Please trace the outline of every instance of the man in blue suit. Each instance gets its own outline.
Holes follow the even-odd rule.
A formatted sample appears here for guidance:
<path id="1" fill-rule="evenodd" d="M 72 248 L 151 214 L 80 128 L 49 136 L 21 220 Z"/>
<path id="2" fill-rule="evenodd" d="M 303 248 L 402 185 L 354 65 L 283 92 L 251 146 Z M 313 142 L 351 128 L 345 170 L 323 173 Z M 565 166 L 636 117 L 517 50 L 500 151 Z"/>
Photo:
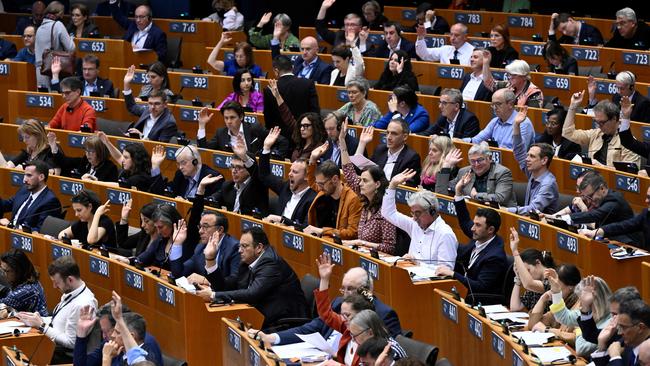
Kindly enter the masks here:
<path id="1" fill-rule="evenodd" d="M 441 91 L 439 106 L 441 115 L 435 123 L 431 125 L 421 134 L 425 136 L 436 135 L 446 135 L 452 138 L 461 138 L 472 137 L 480 132 L 479 121 L 475 114 L 463 107 L 463 97 L 460 90 L 452 88 L 446 88 Z"/>
<path id="2" fill-rule="evenodd" d="M 501 222 L 500 216 L 495 210 L 488 208 L 479 208 L 472 222 L 462 193 L 465 185 L 469 183 L 472 173 L 468 172 L 456 183 L 454 202 L 458 220 L 463 233 L 472 240 L 466 245 L 459 245 L 457 258 L 454 271 L 446 266 L 439 266 L 435 273 L 440 276 L 451 276 L 467 287 L 470 293 L 472 303 L 492 304 L 504 301 L 502 291 L 503 282 L 508 266 L 502 238 L 497 235 Z"/>
<path id="3" fill-rule="evenodd" d="M 129 135 L 134 134 L 139 136 L 139 138 L 153 141 L 168 142 L 178 133 L 177 125 L 174 117 L 167 107 L 167 95 L 159 90 L 151 92 L 147 101 L 148 106 L 136 104 L 133 94 L 131 90 L 124 90 L 124 96 L 125 104 L 130 113 L 139 117 L 138 121 L 129 125 L 127 132 Z"/>
<path id="4" fill-rule="evenodd" d="M 333 69 L 333 66 L 325 62 L 317 56 L 319 51 L 318 42 L 314 37 L 308 36 L 301 40 L 300 44 L 301 56 L 295 58 L 293 68 L 293 74 L 298 77 L 308 79 L 313 81 L 316 83 L 328 85 L 330 82 L 331 73 Z M 271 47 L 272 57 L 280 55 L 280 43 L 278 42 L 271 41 Z"/>
<path id="5" fill-rule="evenodd" d="M 59 200 L 51 190 L 46 185 L 49 174 L 49 166 L 45 163 L 41 161 L 32 161 L 25 166 L 24 170 L 23 185 L 13 198 L 0 200 L 1 214 L 11 211 L 12 215 L 11 219 L 4 218 L 0 219 L 0 224 L 4 226 L 12 225 L 13 227 L 26 226 L 30 227 L 33 231 L 39 231 L 42 224 L 46 217 L 51 215 L 57 217 L 61 217 L 61 205 Z"/>
<path id="6" fill-rule="evenodd" d="M 165 57 L 167 52 L 167 38 L 165 33 L 157 26 L 152 21 L 153 15 L 150 7 L 146 5 L 141 5 L 136 8 L 135 13 L 135 20 L 131 21 L 121 12 L 116 0 L 110 0 L 111 14 L 114 20 L 124 29 L 126 29 L 126 33 L 123 39 L 127 41 L 131 42 L 134 51 L 147 50 L 155 50 L 158 56 L 158 59 L 162 61 Z"/>
<path id="7" fill-rule="evenodd" d="M 303 341 L 295 334 L 309 334 L 319 332 L 326 340 L 332 335 L 333 331 L 318 316 L 311 321 L 301 326 L 278 332 L 279 333 L 266 334 L 260 331 L 257 335 L 265 342 L 273 345 L 297 343 Z M 354 267 L 347 271 L 343 277 L 340 291 L 342 295 L 336 298 L 332 301 L 332 308 L 336 313 L 340 312 L 342 302 L 345 297 L 354 293 L 361 287 L 365 287 L 372 290 L 372 279 L 364 269 L 359 267 Z M 402 332 L 398 316 L 394 310 L 382 302 L 375 296 L 374 301 L 375 311 L 383 321 L 386 328 L 391 336 L 395 337 Z M 253 335 L 258 332 L 255 330 L 248 330 Z"/>
<path id="8" fill-rule="evenodd" d="M 642 300 L 633 300 L 621 304 L 619 313 L 617 317 L 611 321 L 610 325 L 603 329 L 599 337 L 598 350 L 591 355 L 593 362 L 596 366 L 634 366 L 641 365 L 639 359 L 640 347 L 642 343 L 650 338 L 650 307 Z M 616 331 L 621 337 L 621 339 L 612 343 L 608 346 L 606 341 L 611 337 L 605 337 L 602 333 L 605 332 L 611 336 Z"/>

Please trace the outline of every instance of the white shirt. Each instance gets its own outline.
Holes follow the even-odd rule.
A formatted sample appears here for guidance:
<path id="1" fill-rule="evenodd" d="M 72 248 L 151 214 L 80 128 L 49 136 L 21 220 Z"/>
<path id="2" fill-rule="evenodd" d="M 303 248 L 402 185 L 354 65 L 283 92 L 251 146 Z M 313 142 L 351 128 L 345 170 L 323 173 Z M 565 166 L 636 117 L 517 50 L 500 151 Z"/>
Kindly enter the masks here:
<path id="1" fill-rule="evenodd" d="M 291 218 L 299 202 L 307 191 L 308 191 L 310 187 L 308 186 L 299 192 L 292 192 L 292 195 L 290 199 L 287 203 L 283 212 L 282 216 L 286 217 L 287 218 Z"/>
<path id="2" fill-rule="evenodd" d="M 483 82 L 483 76 L 482 72 L 478 77 L 473 73 L 470 74 L 470 79 L 466 85 L 462 92 L 463 100 L 474 100 L 477 92 L 480 86 Z"/>
<path id="3" fill-rule="evenodd" d="M 455 124 L 457 120 L 457 118 L 460 112 L 460 110 L 459 110 L 451 121 L 447 120 L 448 122 L 448 133 L 451 139 L 452 138 L 453 140 L 454 134 Z"/>
<path id="4" fill-rule="evenodd" d="M 144 45 L 148 36 L 149 31 L 152 27 L 153 23 L 151 23 L 143 30 L 139 30 L 133 35 L 131 43 L 132 43 L 133 50 L 140 50 L 144 49 Z"/>
<path id="5" fill-rule="evenodd" d="M 244 147 L 246 147 L 246 145 L 243 128 L 243 122 L 244 124 L 243 120 L 240 124 L 239 130 L 238 134 L 235 134 L 234 136 L 228 128 L 228 134 L 230 138 L 230 144 L 231 148 L 237 144 L 237 138 L 239 133 L 240 135 L 241 133 L 243 140 L 244 138 Z"/>
<path id="6" fill-rule="evenodd" d="M 251 179 L 250 175 L 243 183 L 239 184 L 235 184 L 236 194 L 235 201 L 233 207 L 233 212 L 239 213 L 240 211 L 240 196 L 244 188 L 250 183 Z"/>
<path id="7" fill-rule="evenodd" d="M 144 126 L 143 131 L 143 139 L 149 139 L 149 135 L 153 128 L 155 124 L 162 114 L 162 113 L 156 117 L 154 117 L 150 114 L 148 119 Z"/>
<path id="8" fill-rule="evenodd" d="M 387 153 L 387 160 L 383 168 L 386 177 L 390 180 L 390 177 L 391 179 L 394 168 L 394 167 L 399 155 L 404 148 L 404 146 L 397 151 L 398 152 L 392 153 L 388 149 Z"/>
<path id="9" fill-rule="evenodd" d="M 424 230 L 410 217 L 398 212 L 395 203 L 395 194 L 396 190 L 388 188 L 383 198 L 381 213 L 384 218 L 397 227 L 405 231 L 411 238 L 411 240 L 408 253 L 418 260 L 422 260 L 427 266 L 443 265 L 453 269 L 456 261 L 458 243 L 455 234 L 449 225 L 439 215 L 431 225 Z"/>
<path id="10" fill-rule="evenodd" d="M 16 220 L 20 217 L 21 211 L 26 210 L 30 207 L 25 207 L 27 202 L 30 198 L 27 198 L 18 210 L 13 218 L 13 224 L 16 225 Z M 37 198 L 43 191 L 47 186 L 43 186 L 38 192 L 31 193 L 32 201 L 30 202 L 30 206 L 34 203 Z"/>
<path id="11" fill-rule="evenodd" d="M 454 51 L 458 51 L 457 59 L 458 59 L 461 65 L 470 66 L 470 57 L 475 47 L 466 42 L 458 49 L 451 45 L 445 45 L 440 47 L 428 48 L 424 39 L 416 41 L 416 53 L 422 60 L 439 62 L 445 64 L 450 64 L 450 60 L 454 58 Z"/>
<path id="12" fill-rule="evenodd" d="M 93 307 L 93 309 L 97 309 L 97 301 L 92 291 L 86 285 L 82 280 L 81 285 L 73 291 L 67 294 L 62 294 L 60 303 L 54 308 L 52 321 L 43 319 L 46 324 L 50 324 L 46 329 L 45 333 L 55 344 L 72 349 L 76 340 L 76 330 L 79 317 L 79 312 L 82 307 L 89 305 Z"/>

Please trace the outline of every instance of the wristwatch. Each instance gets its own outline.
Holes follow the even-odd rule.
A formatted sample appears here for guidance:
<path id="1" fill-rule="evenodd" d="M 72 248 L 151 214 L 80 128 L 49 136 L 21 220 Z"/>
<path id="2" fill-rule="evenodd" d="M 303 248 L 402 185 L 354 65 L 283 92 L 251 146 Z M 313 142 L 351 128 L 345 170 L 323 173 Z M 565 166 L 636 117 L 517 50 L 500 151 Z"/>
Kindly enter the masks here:
<path id="1" fill-rule="evenodd" d="M 37 329 L 39 333 L 43 334 L 45 332 L 46 324 L 44 321 Z"/>

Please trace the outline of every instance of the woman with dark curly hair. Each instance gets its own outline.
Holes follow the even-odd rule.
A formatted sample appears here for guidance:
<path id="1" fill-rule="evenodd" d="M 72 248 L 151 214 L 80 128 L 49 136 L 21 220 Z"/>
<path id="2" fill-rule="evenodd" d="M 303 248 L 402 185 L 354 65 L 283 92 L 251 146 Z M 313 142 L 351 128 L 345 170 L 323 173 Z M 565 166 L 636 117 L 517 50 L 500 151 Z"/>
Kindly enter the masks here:
<path id="1" fill-rule="evenodd" d="M 105 184 L 127 188 L 135 187 L 138 190 L 148 192 L 151 185 L 151 158 L 144 146 L 138 143 L 127 144 L 122 152 L 110 142 L 108 138 L 104 132 L 97 132 L 100 139 L 108 149 L 112 157 L 122 168 L 118 176 L 117 183 L 109 182 L 105 182 Z"/>
<path id="2" fill-rule="evenodd" d="M 383 72 L 374 87 L 374 89 L 383 90 L 392 90 L 398 86 L 407 85 L 414 91 L 418 91 L 419 89 L 417 78 L 412 70 L 412 66 L 409 54 L 402 50 L 397 50 L 390 56 L 389 61 L 386 65 Z"/>
<path id="3" fill-rule="evenodd" d="M 42 287 L 38 280 L 39 276 L 33 265 L 27 256 L 23 251 L 16 249 L 11 249 L 0 256 L 0 273 L 4 279 L 9 285 L 10 289 L 8 294 L 4 297 L 0 298 L 0 304 L 4 304 L 18 312 L 22 311 L 29 312 L 37 312 L 42 316 L 47 316 L 48 314 L 44 292 Z"/>

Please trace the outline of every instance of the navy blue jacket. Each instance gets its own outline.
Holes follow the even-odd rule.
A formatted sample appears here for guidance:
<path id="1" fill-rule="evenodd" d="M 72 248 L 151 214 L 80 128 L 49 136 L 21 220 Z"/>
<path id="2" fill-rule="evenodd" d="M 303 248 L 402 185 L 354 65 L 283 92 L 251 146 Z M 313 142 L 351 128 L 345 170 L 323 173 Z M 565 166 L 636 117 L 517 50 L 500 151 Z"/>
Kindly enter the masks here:
<path id="1" fill-rule="evenodd" d="M 386 42 L 383 42 L 380 46 L 369 50 L 364 56 L 371 57 L 385 58 L 389 58 L 391 52 Z M 407 53 L 410 57 L 412 59 L 416 58 L 419 59 L 416 53 L 415 47 L 415 43 L 414 43 L 403 37 L 402 36 L 400 45 L 400 49 Z"/>
<path id="2" fill-rule="evenodd" d="M 493 92 L 486 87 L 484 83 L 481 83 L 478 88 L 475 95 L 473 100 L 491 102 Z M 462 82 L 460 89 L 461 93 L 465 88 L 471 79 L 471 73 L 465 73 L 463 77 Z"/>
<path id="3" fill-rule="evenodd" d="M 475 302 L 480 301 L 484 304 L 489 304 L 497 302 L 496 299 L 487 298 L 482 302 L 480 294 L 502 295 L 502 288 L 504 279 L 508 266 L 502 238 L 497 235 L 492 240 L 479 254 L 477 258 L 470 268 L 469 265 L 471 254 L 477 243 L 473 239 L 466 245 L 459 245 L 455 268 L 454 278 L 460 282 L 472 292 L 475 296 Z M 472 235 L 471 228 L 474 222 L 470 217 L 465 201 L 454 201 L 458 220 L 463 233 L 471 239 Z"/>
<path id="4" fill-rule="evenodd" d="M 453 136 L 455 138 L 463 138 L 476 136 L 480 130 L 479 121 L 475 114 L 468 110 L 461 108 L 459 111 L 454 127 Z M 435 123 L 431 125 L 423 132 L 421 134 L 425 136 L 435 135 L 444 135 L 449 136 L 449 126 L 447 118 L 441 115 Z"/>
<path id="5" fill-rule="evenodd" d="M 297 334 L 309 334 L 317 332 L 321 334 L 326 339 L 330 336 L 333 331 L 330 327 L 328 327 L 318 316 L 311 321 L 301 326 L 282 331 L 277 333 L 280 338 L 280 344 L 289 344 L 301 342 L 303 341 L 295 335 Z M 374 300 L 375 312 L 379 315 L 390 335 L 394 338 L 401 334 L 402 330 L 397 313 L 389 306 L 385 304 L 375 296 Z M 332 302 L 331 306 L 335 312 L 339 313 L 343 299 L 342 297 L 337 297 Z"/>
<path id="6" fill-rule="evenodd" d="M 317 83 L 322 84 L 329 85 L 331 77 L 331 73 L 335 67 L 325 62 L 319 57 L 316 62 L 316 64 L 310 75 L 309 79 Z M 304 62 L 302 58 L 297 57 L 294 63 L 293 71 L 294 75 L 299 76 L 304 67 Z"/>
<path id="7" fill-rule="evenodd" d="M 0 39 L 0 60 L 2 60 L 15 57 L 17 54 L 17 49 L 15 44 L 11 42 L 4 39 Z"/>
<path id="8" fill-rule="evenodd" d="M 24 209 L 23 219 L 17 222 L 15 226 L 26 225 L 35 231 L 39 231 L 42 224 L 46 217 L 50 216 L 61 217 L 61 203 L 54 193 L 47 186 L 30 205 L 28 208 Z M 12 220 L 23 203 L 28 199 L 30 193 L 23 185 L 13 197 L 6 199 L 0 200 L 0 209 L 2 214 L 11 211 L 12 215 Z"/>
<path id="9" fill-rule="evenodd" d="M 345 139 L 347 150 L 353 154 L 356 150 L 358 145 L 358 140 L 350 135 L 346 133 Z M 333 150 L 333 145 L 330 141 L 328 148 L 319 160 L 323 161 L 330 160 L 332 156 Z M 336 162 L 340 168 L 342 166 L 341 164 L 340 153 L 339 158 Z"/>
<path id="10" fill-rule="evenodd" d="M 100 366 L 102 363 L 102 352 L 105 341 L 103 339 L 99 346 L 89 354 L 86 354 L 87 345 L 88 341 L 88 337 L 83 338 L 77 337 L 74 348 L 73 365 L 76 366 Z M 147 332 L 145 335 L 145 339 L 142 348 L 148 353 L 146 359 L 153 362 L 158 366 L 163 366 L 162 353 L 160 348 L 155 338 Z M 112 359 L 111 364 L 113 366 L 120 366 L 124 365 L 123 360 L 124 353 L 122 353 Z"/>
<path id="11" fill-rule="evenodd" d="M 166 108 L 155 123 L 148 135 L 148 139 L 152 141 L 169 142 L 171 138 L 177 135 L 178 131 L 177 125 L 174 117 L 169 110 Z M 128 128 L 135 128 L 142 132 L 143 132 L 146 124 L 151 115 L 147 106 L 136 104 L 133 94 L 132 93 L 124 96 L 127 110 L 134 115 L 139 116 L 139 120 L 134 123 L 130 124 Z"/>
<path id="12" fill-rule="evenodd" d="M 631 101 L 633 105 L 632 111 L 630 117 L 630 121 L 645 122 L 650 122 L 650 100 L 642 94 L 637 90 L 634 94 Z M 614 94 L 611 101 L 620 107 L 621 98 L 620 94 Z"/>
<path id="13" fill-rule="evenodd" d="M 635 363 L 634 361 L 636 357 L 634 354 L 633 349 L 635 347 L 626 346 L 623 351 L 620 358 L 611 361 L 609 355 L 605 355 L 604 357 L 596 357 L 592 359 L 593 363 L 597 366 L 620 366 L 635 365 L 639 365 L 638 361 Z"/>
<path id="14" fill-rule="evenodd" d="M 156 25 L 153 23 L 142 48 L 154 50 L 156 51 L 159 60 L 163 60 L 165 58 L 167 51 L 167 35 Z M 127 32 L 122 39 L 130 42 L 135 34 L 139 31 L 135 22 L 129 19 L 125 16 L 116 2 L 116 3 L 110 5 L 112 18 Z"/>
<path id="15" fill-rule="evenodd" d="M 639 231 L 643 232 L 644 239 L 642 248 L 646 250 L 650 250 L 650 215 L 647 208 L 642 210 L 639 214 L 626 220 L 612 223 L 601 227 L 607 237 L 611 237 L 623 234 Z M 639 241 L 637 246 L 641 246 L 642 242 Z"/>
<path id="16" fill-rule="evenodd" d="M 583 45 L 600 45 L 605 44 L 601 33 L 598 28 L 595 27 L 586 23 L 582 23 L 580 31 L 578 37 L 578 44 Z M 567 44 L 574 44 L 575 37 L 564 35 L 558 39 L 558 43 Z M 553 35 L 549 35 L 549 40 L 555 40 L 557 36 Z"/>

